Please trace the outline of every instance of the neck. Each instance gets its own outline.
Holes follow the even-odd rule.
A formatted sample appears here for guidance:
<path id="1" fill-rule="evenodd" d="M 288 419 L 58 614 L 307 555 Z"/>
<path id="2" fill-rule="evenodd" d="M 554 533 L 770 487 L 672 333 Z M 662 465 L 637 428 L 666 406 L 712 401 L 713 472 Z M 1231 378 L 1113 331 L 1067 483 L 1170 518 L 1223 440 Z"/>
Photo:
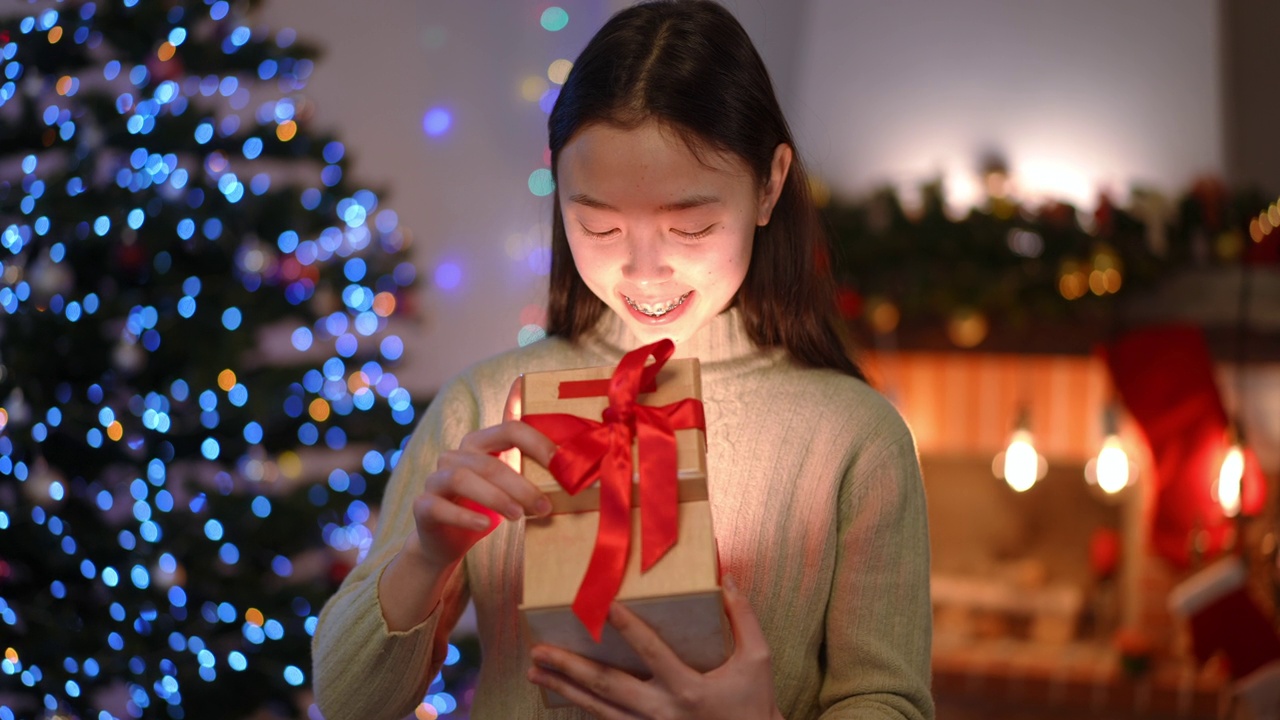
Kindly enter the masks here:
<path id="1" fill-rule="evenodd" d="M 775 362 L 785 356 L 785 351 L 778 349 L 761 349 L 753 343 L 747 332 L 739 310 L 732 308 L 717 316 L 684 342 L 677 343 L 675 357 L 696 357 L 702 362 L 704 373 L 740 366 Z M 612 312 L 606 312 L 594 329 L 582 338 L 582 345 L 586 349 L 600 355 L 609 363 L 615 362 L 621 355 L 643 344 L 623 319 Z"/>

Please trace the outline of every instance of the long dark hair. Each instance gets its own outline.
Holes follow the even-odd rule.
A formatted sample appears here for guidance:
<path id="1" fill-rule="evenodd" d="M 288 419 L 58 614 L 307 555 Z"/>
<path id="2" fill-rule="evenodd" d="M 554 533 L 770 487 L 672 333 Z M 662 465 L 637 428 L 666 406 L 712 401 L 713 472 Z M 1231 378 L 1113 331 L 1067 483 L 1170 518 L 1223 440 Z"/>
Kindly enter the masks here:
<path id="1" fill-rule="evenodd" d="M 709 0 L 662 0 L 639 4 L 615 14 L 592 38 L 573 65 L 547 122 L 553 178 L 561 150 L 583 127 L 597 122 L 630 129 L 652 119 L 676 129 L 694 152 L 703 147 L 741 157 L 762 186 L 769 178 L 772 158 L 779 143 L 796 148 L 764 64 L 742 26 L 725 8 Z M 849 357 L 836 327 L 834 282 L 824 261 L 828 248 L 799 155 L 795 154 L 769 224 L 756 230 L 750 266 L 732 305 L 741 309 L 748 335 L 759 348 L 784 346 L 797 361 L 813 367 L 832 368 L 863 379 L 859 366 Z M 592 327 L 606 307 L 583 282 L 572 259 L 557 195 L 553 208 L 552 249 L 547 333 L 575 340 Z"/>

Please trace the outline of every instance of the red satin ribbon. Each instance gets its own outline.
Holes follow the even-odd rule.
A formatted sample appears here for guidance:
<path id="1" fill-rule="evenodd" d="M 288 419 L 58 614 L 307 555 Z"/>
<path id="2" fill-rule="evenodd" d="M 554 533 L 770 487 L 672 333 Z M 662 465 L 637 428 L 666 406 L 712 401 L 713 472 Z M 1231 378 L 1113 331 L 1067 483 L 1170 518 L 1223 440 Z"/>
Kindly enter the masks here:
<path id="1" fill-rule="evenodd" d="M 632 455 L 633 439 L 639 442 L 642 571 L 647 571 L 675 544 L 678 534 L 678 492 L 675 429 L 706 428 L 701 401 L 688 398 L 660 408 L 638 404 L 640 389 L 654 386 L 656 376 L 674 352 L 674 342 L 665 339 L 625 354 L 608 383 L 609 407 L 604 410 L 602 422 L 567 414 L 546 413 L 523 416 L 522 420 L 547 435 L 559 446 L 548 469 L 570 496 L 600 479 L 600 517 L 596 542 L 589 565 L 572 607 L 575 613 L 598 642 L 609 610 L 621 584 L 629 551 L 631 503 L 633 475 Z M 645 362 L 651 355 L 655 361 L 646 367 Z"/>

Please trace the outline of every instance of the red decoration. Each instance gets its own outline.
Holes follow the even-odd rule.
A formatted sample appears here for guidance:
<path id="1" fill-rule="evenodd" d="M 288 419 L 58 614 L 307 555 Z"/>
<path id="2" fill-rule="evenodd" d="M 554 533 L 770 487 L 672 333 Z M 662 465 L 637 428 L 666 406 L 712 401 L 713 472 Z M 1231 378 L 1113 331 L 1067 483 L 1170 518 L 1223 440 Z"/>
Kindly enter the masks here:
<path id="1" fill-rule="evenodd" d="M 1090 567 L 1096 578 L 1101 579 L 1108 579 L 1114 574 L 1118 566 L 1121 552 L 1121 536 L 1117 531 L 1111 528 L 1099 528 L 1092 533 L 1089 544 L 1089 557 Z"/>
<path id="2" fill-rule="evenodd" d="M 1229 673 L 1237 681 L 1266 666 L 1280 661 L 1280 636 L 1259 605 L 1247 592 L 1247 574 L 1240 558 L 1231 556 L 1202 570 L 1181 583 L 1170 593 L 1169 602 L 1171 611 L 1189 618 L 1194 656 L 1202 664 L 1218 653 L 1222 653 Z"/>
<path id="3" fill-rule="evenodd" d="M 846 287 L 842 287 L 837 290 L 837 306 L 841 317 L 851 320 L 855 319 L 861 315 L 863 302 L 862 296 L 854 289 Z"/>
<path id="4" fill-rule="evenodd" d="M 1201 330 L 1195 326 L 1173 325 L 1145 328 L 1131 332 L 1102 350 L 1115 386 L 1128 410 L 1144 431 L 1153 455 L 1156 491 L 1152 541 L 1157 553 L 1184 568 L 1190 563 L 1191 534 L 1198 528 L 1208 532 L 1208 556 L 1221 551 L 1230 526 L 1211 493 L 1227 448 L 1227 418 L 1215 382 L 1212 360 Z M 1242 512 L 1255 515 L 1262 507 L 1266 487 L 1256 459 L 1246 450 L 1245 471 L 1242 481 Z"/>
<path id="5" fill-rule="evenodd" d="M 665 339 L 625 354 L 612 375 L 607 390 L 609 401 L 601 422 L 566 414 L 547 413 L 522 416 L 522 420 L 549 436 L 559 446 L 548 469 L 569 494 L 574 494 L 600 479 L 600 520 L 595 548 L 573 605 L 574 612 L 598 642 L 609 610 L 621 584 L 629 551 L 633 468 L 632 461 L 633 441 L 639 440 L 642 571 L 650 569 L 675 543 L 677 536 L 678 492 L 675 429 L 706 428 L 701 401 L 688 399 L 662 407 L 648 407 L 637 402 L 642 387 L 651 383 L 674 352 L 674 342 Z M 647 358 L 654 357 L 654 362 L 646 367 Z"/>

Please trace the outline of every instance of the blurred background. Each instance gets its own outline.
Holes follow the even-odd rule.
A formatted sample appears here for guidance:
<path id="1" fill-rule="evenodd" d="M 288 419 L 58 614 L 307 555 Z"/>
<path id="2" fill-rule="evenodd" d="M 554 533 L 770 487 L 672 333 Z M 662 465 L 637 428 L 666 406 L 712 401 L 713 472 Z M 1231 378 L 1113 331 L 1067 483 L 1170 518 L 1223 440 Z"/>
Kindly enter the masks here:
<path id="1" fill-rule="evenodd" d="M 0 652 L 0 717 L 320 717 L 310 701 L 308 644 L 322 602 L 368 546 L 383 482 L 424 405 L 447 379 L 475 361 L 542 337 L 551 201 L 545 119 L 579 49 L 623 1 L 343 3 L 317 0 L 13 2 L 0 13 Z M 940 718 L 1272 717 L 1279 671 L 1276 477 L 1280 469 L 1280 223 L 1279 59 L 1273 51 L 1280 7 L 1266 0 L 847 2 L 832 0 L 726 0 L 765 56 L 831 233 L 842 315 L 875 384 L 900 408 L 916 435 L 924 468 L 934 553 L 935 683 Z M 415 716 L 466 717 L 479 652 L 465 617 L 445 668 Z"/>

